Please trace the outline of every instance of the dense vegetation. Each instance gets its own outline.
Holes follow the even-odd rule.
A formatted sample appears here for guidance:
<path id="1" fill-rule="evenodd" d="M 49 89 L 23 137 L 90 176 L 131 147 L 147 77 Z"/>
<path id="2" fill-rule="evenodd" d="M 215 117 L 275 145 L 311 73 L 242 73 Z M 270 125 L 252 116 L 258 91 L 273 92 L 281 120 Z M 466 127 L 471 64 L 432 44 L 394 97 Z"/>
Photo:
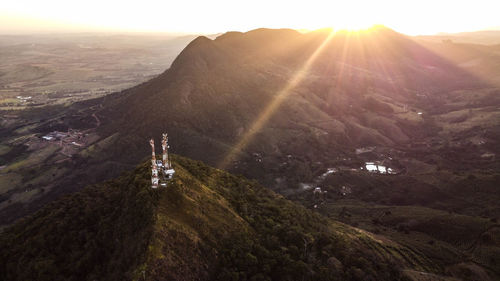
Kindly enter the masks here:
<path id="1" fill-rule="evenodd" d="M 432 260 L 438 271 L 447 273 L 464 280 L 496 280 L 500 274 L 500 264 L 497 257 L 500 256 L 500 240 L 492 237 L 497 237 L 500 229 L 497 219 L 499 208 L 494 190 L 498 188 L 494 183 L 497 175 L 476 177 L 455 175 L 458 179 L 450 180 L 448 186 L 436 187 L 409 175 L 365 175 L 354 172 L 341 172 L 327 177 L 322 186 L 323 190 L 329 192 L 320 196 L 307 191 L 289 196 L 293 201 L 301 203 L 331 218 L 383 236 L 415 250 Z M 350 194 L 342 194 L 338 187 L 348 185 Z"/>
<path id="2" fill-rule="evenodd" d="M 201 163 L 180 159 L 180 164 L 192 175 L 223 196 L 235 211 L 249 226 L 248 230 L 232 233 L 221 240 L 222 247 L 219 253 L 219 258 L 214 277 L 218 280 L 357 280 L 363 279 L 394 280 L 401 279 L 395 257 L 386 258 L 380 257 L 365 245 L 359 244 L 353 230 L 330 221 L 289 201 L 254 182 L 209 168 Z M 368 245 L 377 243 L 366 237 L 362 237 Z"/>
<path id="3" fill-rule="evenodd" d="M 243 280 L 395 280 L 403 278 L 401 268 L 409 265 L 399 256 L 381 255 L 379 251 L 405 251 L 400 246 L 381 245 L 368 235 L 332 221 L 289 201 L 252 181 L 223 172 L 185 158 L 176 157 L 177 178 L 165 189 L 153 190 L 149 187 L 147 164 L 142 165 L 134 171 L 115 180 L 88 187 L 82 191 L 58 200 L 6 230 L 1 237 L 0 276 L 2 280 L 138 280 L 190 280 L 194 279 Z M 429 265 L 424 263 L 412 265 L 421 268 Z"/>
<path id="4" fill-rule="evenodd" d="M 25 218 L 1 234 L 0 280 L 121 280 L 130 278 L 131 271 L 143 258 L 152 233 L 155 205 L 157 195 L 145 186 L 147 182 L 142 173 L 136 175 L 137 170 L 114 180 L 88 187 L 81 191 L 62 198 L 48 205 L 33 215 Z"/>

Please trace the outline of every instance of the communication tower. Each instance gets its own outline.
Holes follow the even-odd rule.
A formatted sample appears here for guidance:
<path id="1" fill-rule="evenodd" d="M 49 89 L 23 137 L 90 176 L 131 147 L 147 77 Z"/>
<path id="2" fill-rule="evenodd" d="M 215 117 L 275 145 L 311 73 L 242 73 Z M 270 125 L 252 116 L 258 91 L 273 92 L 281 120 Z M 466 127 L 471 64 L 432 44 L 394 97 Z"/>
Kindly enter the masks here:
<path id="1" fill-rule="evenodd" d="M 151 138 L 150 143 L 152 150 L 152 157 L 151 164 L 152 162 L 151 168 L 152 174 L 151 176 L 152 188 L 157 188 L 159 183 L 158 173 L 158 169 L 155 154 L 154 139 L 152 139 Z"/>
<path id="2" fill-rule="evenodd" d="M 152 138 L 150 142 L 152 149 L 152 163 L 151 167 L 152 173 L 151 178 L 152 184 L 152 188 L 157 188 L 159 183 L 162 186 L 167 186 L 167 182 L 172 179 L 175 173 L 168 155 L 168 147 L 169 149 L 168 141 L 168 137 L 167 133 L 162 133 L 162 150 L 163 148 L 162 160 L 156 160 L 155 154 L 154 141 Z M 161 179 L 160 181 L 159 174 L 161 174 Z"/>

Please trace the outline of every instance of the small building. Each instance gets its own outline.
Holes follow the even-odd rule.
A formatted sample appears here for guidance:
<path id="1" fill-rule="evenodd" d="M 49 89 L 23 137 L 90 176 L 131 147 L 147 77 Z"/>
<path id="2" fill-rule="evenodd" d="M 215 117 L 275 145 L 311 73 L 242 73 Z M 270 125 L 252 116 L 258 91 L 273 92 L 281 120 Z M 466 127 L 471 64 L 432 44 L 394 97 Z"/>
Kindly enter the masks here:
<path id="1" fill-rule="evenodd" d="M 164 170 L 164 173 L 167 179 L 172 179 L 175 173 L 175 170 L 173 169 L 166 169 L 168 170 Z"/>
<path id="2" fill-rule="evenodd" d="M 372 162 L 365 162 L 365 167 L 368 172 L 377 173 L 383 174 L 392 173 L 393 170 L 390 168 L 385 167 L 387 166 L 376 164 L 378 163 Z"/>

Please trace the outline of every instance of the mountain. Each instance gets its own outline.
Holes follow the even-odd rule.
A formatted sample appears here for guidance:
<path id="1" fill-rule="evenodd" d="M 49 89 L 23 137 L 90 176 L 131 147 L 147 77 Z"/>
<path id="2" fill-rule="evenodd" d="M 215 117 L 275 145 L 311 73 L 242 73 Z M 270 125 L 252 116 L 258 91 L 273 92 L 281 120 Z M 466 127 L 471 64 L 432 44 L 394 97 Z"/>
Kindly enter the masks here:
<path id="1" fill-rule="evenodd" d="M 200 162 L 174 156 L 174 165 L 177 173 L 173 181 L 165 188 L 154 190 L 150 187 L 148 163 L 141 164 L 134 170 L 116 179 L 92 186 L 56 201 L 18 222 L 1 234 L 0 277 L 4 280 L 298 280 L 429 280 L 457 280 L 442 275 L 446 261 L 436 262 L 417 250 L 403 246 L 385 237 L 377 235 L 333 221 L 288 200 L 253 181 L 206 166 Z M 443 259 L 454 253 L 435 253 Z M 475 279 L 476 271 L 468 274 Z"/>
<path id="2" fill-rule="evenodd" d="M 171 68 L 157 78 L 122 93 L 105 98 L 97 114 L 105 121 L 99 132 L 104 135 L 119 133 L 124 142 L 134 145 L 147 136 L 157 134 L 166 128 L 172 133 L 175 147 L 183 154 L 215 164 L 219 163 L 242 138 L 250 137 L 246 147 L 240 151 L 244 157 L 256 152 L 275 159 L 291 154 L 303 157 L 313 154 L 317 161 L 338 156 L 339 151 L 350 149 L 354 145 L 395 145 L 420 136 L 421 132 L 404 128 L 414 126 L 426 130 L 423 125 L 400 118 L 395 113 L 402 110 L 403 104 L 415 104 L 422 94 L 433 100 L 440 99 L 443 92 L 480 87 L 482 81 L 406 37 L 391 30 L 381 27 L 369 33 L 358 35 L 339 33 L 330 38 L 327 32 L 304 34 L 291 30 L 256 30 L 245 33 L 227 33 L 212 41 L 201 36 L 189 44 L 174 61 Z M 258 131 L 253 127 L 274 102 L 276 106 Z M 126 155 L 136 160 L 133 154 Z M 145 148 L 139 155 L 144 155 Z M 249 176 L 256 177 L 248 171 Z"/>
<path id="3" fill-rule="evenodd" d="M 214 39 L 199 36 L 185 48 L 166 71 L 152 80 L 121 92 L 67 106 L 62 105 L 21 112 L 15 116 L 22 121 L 11 125 L 6 117 L 2 131 L 3 143 L 7 143 L 6 153 L 1 156 L 8 165 L 1 171 L 6 187 L 0 197 L 0 222 L 4 225 L 37 209 L 57 197 L 80 189 L 85 185 L 112 178 L 141 162 L 150 150 L 145 140 L 168 130 L 175 152 L 253 179 L 285 195 L 301 192 L 304 184 L 321 184 L 325 181 L 320 176 L 330 168 L 349 170 L 358 169 L 371 161 L 383 162 L 399 171 L 391 180 L 408 188 L 419 199 L 402 201 L 391 191 L 386 198 L 369 197 L 372 202 L 404 202 L 408 204 L 425 204 L 430 207 L 493 218 L 500 214 L 489 186 L 478 193 L 462 189 L 470 200 L 460 205 L 454 187 L 460 187 L 470 174 L 491 183 L 498 176 L 499 160 L 498 90 L 500 57 L 495 46 L 422 42 L 379 25 L 367 32 L 356 33 L 321 30 L 305 34 L 292 30 L 257 29 L 245 33 L 229 32 Z M 55 131 L 65 132 L 70 129 L 86 135 L 84 145 L 77 147 L 70 143 L 63 147 L 39 142 L 41 137 Z M 353 181 L 362 191 L 371 174 L 357 173 Z M 488 206 L 488 211 L 480 212 L 481 206 Z M 440 198 L 446 202 L 437 202 L 434 198 Z"/>
<path id="4" fill-rule="evenodd" d="M 479 149 L 484 153 L 497 153 L 495 135 L 498 130 L 494 106 L 499 104 L 497 88 L 488 77 L 498 77 L 498 55 L 494 55 L 495 49 L 478 51 L 468 46 L 426 45 L 384 27 L 378 27 L 366 33 L 331 33 L 324 31 L 302 34 L 292 30 L 277 30 L 259 29 L 244 33 L 228 33 L 211 40 L 200 36 L 185 48 L 166 72 L 149 82 L 118 94 L 105 97 L 96 113 L 103 121 L 97 132 L 103 136 L 115 136 L 119 140 L 103 150 L 122 162 L 134 163 L 146 154 L 148 148 L 142 144 L 144 139 L 168 129 L 176 152 L 244 175 L 285 193 L 302 182 L 311 182 L 321 169 L 341 165 L 338 160 L 353 159 L 342 165 L 358 167 L 365 161 L 354 153 L 356 148 L 376 146 L 414 157 L 426 162 L 437 153 L 441 158 L 437 166 L 451 171 L 455 170 L 453 154 L 443 152 L 450 141 L 480 135 L 487 145 Z M 441 143 L 429 151 L 415 148 L 418 143 L 430 144 Z M 478 168 L 483 170 L 499 166 L 491 162 L 475 161 L 483 163 Z M 478 57 L 481 61 L 470 67 L 463 65 Z M 464 112 L 475 107 L 469 118 Z M 482 115 L 486 120 L 474 122 Z M 480 70 L 490 76 L 478 75 Z"/>

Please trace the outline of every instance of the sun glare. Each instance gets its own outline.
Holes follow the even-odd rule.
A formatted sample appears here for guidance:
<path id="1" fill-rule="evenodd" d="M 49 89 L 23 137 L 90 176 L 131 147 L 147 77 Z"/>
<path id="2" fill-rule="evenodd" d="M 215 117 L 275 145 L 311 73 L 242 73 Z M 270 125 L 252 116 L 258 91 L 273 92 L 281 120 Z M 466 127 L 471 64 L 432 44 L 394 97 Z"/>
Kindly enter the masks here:
<path id="1" fill-rule="evenodd" d="M 355 32 L 364 31 L 368 30 L 376 25 L 376 23 L 360 20 L 356 20 L 358 21 L 346 22 L 334 25 L 331 25 L 330 28 L 335 31 L 344 31 Z"/>
<path id="2" fill-rule="evenodd" d="M 224 0 L 206 1 L 161 1 L 157 0 L 129 1 L 110 0 L 106 1 L 94 0 L 78 1 L 50 0 L 43 1 L 25 0 L 5 1 L 0 8 L 0 31 L 43 29 L 49 30 L 66 29 L 86 29 L 109 30 L 215 33 L 229 30 L 246 31 L 262 27 L 275 28 L 289 28 L 313 30 L 330 26 L 337 30 L 356 30 L 365 29 L 374 24 L 382 24 L 405 34 L 429 34 L 439 32 L 455 32 L 481 29 L 498 26 L 497 16 L 498 4 L 491 0 L 478 0 L 473 3 L 448 0 L 438 1 L 433 0 L 411 1 L 390 0 L 370 1 L 361 0 L 343 1 L 328 1 L 310 0 L 305 3 L 298 1 L 273 1 L 257 0 L 242 4 L 237 1 Z"/>

